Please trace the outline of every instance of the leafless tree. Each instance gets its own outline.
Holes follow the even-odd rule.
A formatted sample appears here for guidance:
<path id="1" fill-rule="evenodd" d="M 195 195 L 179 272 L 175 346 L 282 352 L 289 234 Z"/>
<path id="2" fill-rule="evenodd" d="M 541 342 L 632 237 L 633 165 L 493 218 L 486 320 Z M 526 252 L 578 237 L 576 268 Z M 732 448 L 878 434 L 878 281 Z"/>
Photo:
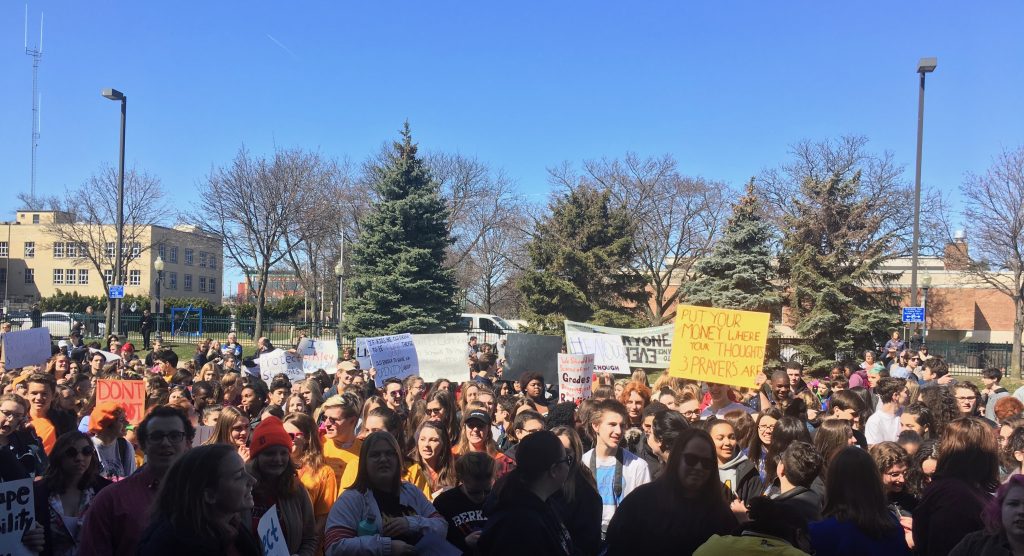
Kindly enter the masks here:
<path id="1" fill-rule="evenodd" d="M 626 271 L 643 276 L 651 295 L 645 310 L 652 325 L 661 325 L 674 319 L 677 285 L 691 275 L 694 263 L 709 253 L 727 216 L 729 189 L 724 183 L 681 175 L 675 158 L 668 155 L 644 158 L 634 153 L 627 153 L 623 159 L 606 159 L 585 161 L 581 173 L 576 173 L 568 163 L 549 170 L 551 181 L 559 187 L 570 188 L 582 183 L 611 191 L 613 200 L 634 215 L 636 225 L 635 242 L 636 260 Z"/>
<path id="2" fill-rule="evenodd" d="M 1002 152 L 986 172 L 980 175 L 969 174 L 961 188 L 964 201 L 963 218 L 971 244 L 969 271 L 973 276 L 1013 300 L 1014 318 L 1011 371 L 1014 376 L 1022 376 L 1021 341 L 1024 331 L 1024 147 Z"/>
<path id="3" fill-rule="evenodd" d="M 111 166 L 105 166 L 77 188 L 67 190 L 64 195 L 46 198 L 34 198 L 24 195 L 18 196 L 24 206 L 39 209 L 46 208 L 64 213 L 46 226 L 47 233 L 57 242 L 62 244 L 65 258 L 86 262 L 96 269 L 105 292 L 111 284 L 105 271 L 110 271 L 111 276 L 116 276 L 114 251 L 117 237 L 116 223 L 118 207 L 118 170 Z M 126 170 L 124 178 L 124 207 L 123 250 L 121 276 L 126 278 L 131 262 L 140 258 L 153 247 L 146 233 L 147 227 L 166 223 L 171 214 L 160 179 L 134 167 Z M 111 330 L 111 315 L 108 309 L 106 316 L 107 330 Z"/>
<path id="4" fill-rule="evenodd" d="M 243 146 L 229 165 L 214 169 L 200 186 L 200 199 L 183 218 L 207 233 L 219 235 L 223 240 L 228 260 L 243 272 L 249 290 L 255 293 L 256 309 L 255 337 L 261 336 L 269 272 L 288 256 L 289 245 L 303 245 L 312 226 L 305 225 L 309 211 L 318 211 L 323 189 L 329 188 L 330 173 L 324 171 L 324 162 L 319 156 L 296 149 L 278 149 L 270 159 L 252 156 Z"/>

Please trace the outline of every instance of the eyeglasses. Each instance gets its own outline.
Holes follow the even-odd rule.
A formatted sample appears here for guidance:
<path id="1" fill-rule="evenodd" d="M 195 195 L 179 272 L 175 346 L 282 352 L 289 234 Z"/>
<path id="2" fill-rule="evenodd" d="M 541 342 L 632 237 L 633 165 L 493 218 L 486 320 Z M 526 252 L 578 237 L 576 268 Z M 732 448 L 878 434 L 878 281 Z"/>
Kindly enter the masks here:
<path id="1" fill-rule="evenodd" d="M 699 410 L 688 410 L 686 411 L 681 411 L 682 415 L 687 416 L 694 416 L 699 414 Z"/>
<path id="2" fill-rule="evenodd" d="M 174 444 L 181 442 L 185 436 L 184 432 L 175 431 L 167 433 L 158 432 L 150 434 L 148 437 L 149 443 L 158 444 L 162 442 L 166 439 L 169 443 Z"/>
<path id="3" fill-rule="evenodd" d="M 292 440 L 293 441 L 297 439 L 298 438 L 305 438 L 305 436 L 303 433 L 299 432 L 300 433 L 288 433 L 288 434 Z"/>
<path id="4" fill-rule="evenodd" d="M 695 469 L 698 465 L 707 470 L 711 470 L 717 467 L 714 459 L 702 457 L 694 454 L 684 453 L 682 455 L 684 463 L 689 467 L 694 467 Z"/>
<path id="5" fill-rule="evenodd" d="M 84 457 L 88 457 L 96 451 L 92 446 L 87 446 L 77 450 L 73 447 L 67 448 L 64 452 L 64 456 L 69 459 L 73 458 L 79 454 Z"/>
<path id="6" fill-rule="evenodd" d="M 758 430 L 762 432 L 766 432 L 773 431 L 773 430 L 775 426 L 774 424 L 770 425 L 758 425 Z"/>
<path id="7" fill-rule="evenodd" d="M 557 465 L 563 463 L 565 463 L 568 467 L 572 467 L 575 462 L 575 458 L 573 454 L 567 454 L 565 458 L 556 461 L 552 465 Z"/>
<path id="8" fill-rule="evenodd" d="M 443 408 L 438 407 L 440 408 L 427 408 L 425 412 L 429 415 L 439 415 L 443 412 Z"/>
<path id="9" fill-rule="evenodd" d="M 9 420 L 18 421 L 25 417 L 25 413 L 12 411 L 0 410 L 0 414 L 5 420 Z"/>

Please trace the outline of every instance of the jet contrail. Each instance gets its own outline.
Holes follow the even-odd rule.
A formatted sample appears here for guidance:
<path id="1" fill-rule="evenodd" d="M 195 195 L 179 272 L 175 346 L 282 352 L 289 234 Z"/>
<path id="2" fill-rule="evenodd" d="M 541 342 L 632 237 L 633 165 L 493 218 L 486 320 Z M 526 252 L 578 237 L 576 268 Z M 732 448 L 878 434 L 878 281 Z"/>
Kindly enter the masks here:
<path id="1" fill-rule="evenodd" d="M 300 58 L 290 49 L 282 43 L 272 36 L 266 33 L 266 37 L 297 60 Z"/>

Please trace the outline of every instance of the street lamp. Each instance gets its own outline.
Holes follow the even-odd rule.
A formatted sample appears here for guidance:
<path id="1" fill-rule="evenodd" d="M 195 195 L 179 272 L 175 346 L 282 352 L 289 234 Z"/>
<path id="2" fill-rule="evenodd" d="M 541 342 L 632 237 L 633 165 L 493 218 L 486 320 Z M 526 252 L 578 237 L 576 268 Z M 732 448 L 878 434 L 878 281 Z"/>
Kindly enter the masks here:
<path id="1" fill-rule="evenodd" d="M 917 138 L 916 167 L 915 174 L 914 222 L 913 227 L 911 277 L 911 306 L 918 307 L 918 285 L 917 281 L 920 235 L 921 174 L 924 110 L 925 76 L 936 69 L 937 58 L 920 58 L 917 69 L 920 77 Z"/>
<path id="2" fill-rule="evenodd" d="M 156 340 L 162 342 L 162 336 L 160 330 L 160 321 L 163 311 L 163 303 L 161 291 L 163 275 L 165 264 L 162 258 L 159 255 L 154 263 L 154 268 L 157 272 L 156 293 L 157 303 L 156 326 Z"/>
<path id="3" fill-rule="evenodd" d="M 117 210 L 115 258 L 115 266 L 114 277 L 115 285 L 123 285 L 122 267 L 123 249 L 124 188 L 125 148 L 126 113 L 126 95 L 113 88 L 103 90 L 101 95 L 110 100 L 121 102 L 120 148 L 119 162 Z M 116 334 L 120 334 L 120 319 L 121 299 L 114 299 L 113 327 Z"/>
<path id="4" fill-rule="evenodd" d="M 344 271 L 343 258 L 340 258 L 334 269 L 338 282 L 337 311 L 337 318 L 338 320 L 336 338 L 339 344 L 341 343 L 341 332 L 343 316 L 343 279 Z"/>
<path id="5" fill-rule="evenodd" d="M 932 282 L 932 276 L 926 271 L 922 274 L 921 286 L 923 293 L 923 299 L 924 317 L 922 339 L 926 342 L 927 333 L 928 307 L 927 309 L 928 297 L 928 292 Z"/>

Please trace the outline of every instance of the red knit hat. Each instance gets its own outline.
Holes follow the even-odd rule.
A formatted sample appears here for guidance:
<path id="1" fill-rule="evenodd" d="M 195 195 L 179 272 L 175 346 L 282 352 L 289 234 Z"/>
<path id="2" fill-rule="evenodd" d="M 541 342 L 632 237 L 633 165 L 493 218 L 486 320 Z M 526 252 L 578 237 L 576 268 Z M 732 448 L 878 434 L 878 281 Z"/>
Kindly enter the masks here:
<path id="1" fill-rule="evenodd" d="M 272 415 L 264 417 L 253 431 L 249 449 L 251 458 L 254 458 L 263 450 L 272 446 L 285 446 L 290 452 L 293 445 L 290 435 L 286 432 L 280 419 Z"/>

